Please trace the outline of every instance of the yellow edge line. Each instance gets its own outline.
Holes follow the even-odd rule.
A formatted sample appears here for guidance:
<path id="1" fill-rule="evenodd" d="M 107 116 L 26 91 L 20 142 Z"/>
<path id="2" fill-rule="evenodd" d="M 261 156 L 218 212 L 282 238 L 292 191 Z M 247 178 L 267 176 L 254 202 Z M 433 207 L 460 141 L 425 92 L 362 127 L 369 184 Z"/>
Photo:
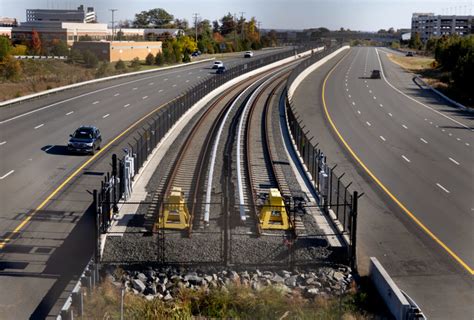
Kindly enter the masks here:
<path id="1" fill-rule="evenodd" d="M 0 242 L 0 249 L 3 249 L 7 243 L 11 240 L 13 236 L 21 231 L 24 227 L 32 218 L 36 213 L 40 210 L 69 182 L 76 176 L 89 164 L 95 159 L 103 152 L 106 150 L 115 142 L 141 122 L 165 106 L 165 105 L 170 103 L 177 99 L 177 98 L 161 105 L 138 120 L 117 136 L 103 147 L 94 155 L 84 163 L 77 169 L 56 188 L 52 193 L 47 196 L 45 200 L 20 223 L 14 230 L 11 235 Z"/>
<path id="2" fill-rule="evenodd" d="M 411 219 L 451 256 L 472 275 L 474 275 L 474 270 L 466 263 L 444 243 L 427 227 L 407 208 L 391 193 L 388 189 L 371 171 L 360 159 L 357 155 L 351 148 L 342 136 L 335 125 L 330 115 L 326 104 L 325 93 L 326 83 L 329 77 L 338 66 L 348 55 L 348 52 L 329 72 L 325 77 L 322 88 L 322 97 L 323 105 L 326 116 L 330 123 L 332 128 L 351 155 L 360 165 L 366 172 L 379 186 Z"/>

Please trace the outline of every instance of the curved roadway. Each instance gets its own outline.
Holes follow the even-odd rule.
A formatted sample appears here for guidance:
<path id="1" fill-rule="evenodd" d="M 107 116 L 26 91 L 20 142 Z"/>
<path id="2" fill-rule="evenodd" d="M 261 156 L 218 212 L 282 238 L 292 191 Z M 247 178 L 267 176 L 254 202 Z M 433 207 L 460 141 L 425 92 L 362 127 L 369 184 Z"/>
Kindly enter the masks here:
<path id="1" fill-rule="evenodd" d="M 360 250 L 359 257 L 362 273 L 367 272 L 367 256 L 377 256 L 402 288 L 417 301 L 430 318 L 469 318 L 473 313 L 473 301 L 472 279 L 474 264 L 474 169 L 474 140 L 472 115 L 451 107 L 428 91 L 421 90 L 413 81 L 414 74 L 406 72 L 387 58 L 388 49 L 364 48 L 353 48 L 346 54 L 340 55 L 309 76 L 295 92 L 295 106 L 305 115 L 302 119 L 328 157 L 329 163 L 339 163 L 338 173 L 347 172 L 346 178 L 355 182 L 355 188 L 367 194 L 360 200 L 359 238 Z M 368 79 L 372 69 L 384 70 L 382 79 Z"/>

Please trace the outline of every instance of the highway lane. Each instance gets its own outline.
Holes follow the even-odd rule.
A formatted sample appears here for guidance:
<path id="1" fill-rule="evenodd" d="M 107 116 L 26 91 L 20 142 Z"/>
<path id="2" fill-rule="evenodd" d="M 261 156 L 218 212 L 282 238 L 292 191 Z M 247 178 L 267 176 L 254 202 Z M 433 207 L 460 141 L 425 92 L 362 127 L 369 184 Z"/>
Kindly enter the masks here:
<path id="1" fill-rule="evenodd" d="M 362 79 L 373 69 L 380 69 L 377 53 L 375 49 L 366 49 L 366 54 L 360 54 L 352 60 L 348 59 L 340 64 L 327 81 L 327 101 L 329 112 L 340 132 L 359 157 L 382 183 L 430 230 L 466 264 L 470 271 L 474 266 L 473 236 L 472 225 L 474 214 L 474 205 L 472 197 L 474 193 L 474 172 L 471 167 L 474 162 L 474 154 L 471 146 L 474 141 L 471 129 L 472 121 L 468 119 L 452 119 L 443 113 L 439 114 L 412 101 L 395 90 L 382 80 Z M 446 129 L 456 125 L 459 130 Z M 344 91 L 344 95 L 336 94 Z"/>
<path id="2" fill-rule="evenodd" d="M 63 178 L 84 162 L 85 156 L 72 156 L 66 153 L 64 147 L 70 134 L 80 125 L 89 124 L 98 126 L 103 133 L 104 144 L 124 130 L 127 126 L 151 111 L 157 106 L 171 100 L 188 87 L 214 75 L 214 70 L 209 69 L 211 62 L 200 64 L 122 79 L 87 87 L 62 93 L 55 97 L 44 97 L 45 103 L 41 103 L 42 98 L 6 109 L 0 109 L 0 149 L 1 153 L 0 174 L 0 199 L 2 206 L 0 225 L 0 235 L 10 231 L 19 223 L 12 218 L 21 213 L 28 212 L 39 204 L 47 193 L 60 183 Z M 228 67 L 249 61 L 241 57 L 223 59 Z M 271 54 L 278 50 L 255 52 L 255 57 Z M 39 107 L 50 106 L 33 113 L 24 113 Z"/>
<path id="3" fill-rule="evenodd" d="M 461 125 L 472 126 L 472 118 L 447 105 L 428 92 L 422 92 L 412 81 L 413 76 L 387 60 L 384 53 L 380 56 L 388 80 L 404 92 L 444 115 L 438 114 L 408 99 L 380 80 L 362 79 L 373 69 L 380 69 L 374 48 L 353 48 L 328 78 L 326 90 L 326 102 L 329 112 L 341 134 L 372 171 L 383 176 L 383 183 L 390 179 L 390 187 L 422 204 L 428 203 L 431 212 L 423 213 L 423 219 L 432 219 L 440 228 L 444 225 L 453 233 L 449 235 L 450 244 L 462 252 L 464 260 L 472 257 L 468 248 L 473 244 L 472 212 L 467 210 L 472 203 L 469 191 L 455 189 L 464 198 L 458 203 L 452 200 L 454 188 L 448 194 L 435 184 L 455 180 L 463 187 L 472 190 L 472 150 L 464 148 L 471 146 L 472 133 Z M 336 171 L 340 174 L 344 172 L 345 183 L 352 182 L 353 189 L 365 193 L 359 202 L 358 253 L 359 270 L 363 275 L 368 273 L 368 256 L 375 256 L 380 260 L 398 285 L 418 302 L 430 319 L 464 319 L 474 312 L 473 306 L 474 296 L 472 276 L 408 216 L 373 180 L 352 157 L 336 135 L 328 122 L 321 99 L 322 84 L 327 74 L 344 55 L 342 54 L 321 67 L 304 80 L 295 93 L 295 105 L 302 118 L 303 123 L 328 157 L 329 163 L 338 165 Z M 450 207 L 445 211 L 446 202 L 456 203 L 454 209 Z M 449 116 L 462 125 L 444 117 Z M 460 171 L 451 177 L 452 170 Z M 448 158 L 458 161 L 459 166 Z M 430 170 L 441 171 L 429 174 Z"/>

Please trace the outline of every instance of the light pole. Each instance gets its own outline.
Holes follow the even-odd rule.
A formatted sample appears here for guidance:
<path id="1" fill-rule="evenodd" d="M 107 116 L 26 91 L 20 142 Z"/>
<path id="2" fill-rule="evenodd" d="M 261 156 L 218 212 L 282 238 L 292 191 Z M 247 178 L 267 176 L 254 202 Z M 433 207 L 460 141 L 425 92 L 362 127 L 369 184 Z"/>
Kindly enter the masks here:
<path id="1" fill-rule="evenodd" d="M 198 20 L 197 20 L 199 15 L 198 13 L 194 13 L 193 15 L 195 23 L 195 41 L 197 44 L 198 39 L 197 41 L 198 33 Z"/>
<path id="2" fill-rule="evenodd" d="M 117 9 L 110 9 L 108 10 L 112 12 L 112 42 L 114 39 L 114 26 L 115 22 L 114 17 L 114 12 L 119 10 Z"/>

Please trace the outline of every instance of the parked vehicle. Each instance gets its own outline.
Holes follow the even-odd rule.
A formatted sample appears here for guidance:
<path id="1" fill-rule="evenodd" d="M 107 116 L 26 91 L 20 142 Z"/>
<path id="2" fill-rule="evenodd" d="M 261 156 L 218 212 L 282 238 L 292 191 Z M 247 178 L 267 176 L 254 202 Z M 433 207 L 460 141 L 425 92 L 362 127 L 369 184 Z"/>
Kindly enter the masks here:
<path id="1" fill-rule="evenodd" d="M 199 50 L 194 52 L 190 55 L 193 57 L 196 57 L 202 54 L 201 53 Z"/>
<path id="2" fill-rule="evenodd" d="M 100 150 L 102 141 L 101 134 L 98 128 L 91 126 L 80 126 L 74 133 L 70 135 L 70 137 L 67 148 L 71 152 L 87 153 L 94 154 L 96 150 Z"/>
<path id="3" fill-rule="evenodd" d="M 213 66 L 212 64 L 212 69 L 217 69 L 222 66 L 224 66 L 224 65 L 222 61 L 214 61 Z"/>
<path id="4" fill-rule="evenodd" d="M 222 74 L 226 72 L 226 67 L 224 66 L 219 66 L 216 71 L 216 74 Z"/>
<path id="5" fill-rule="evenodd" d="M 379 79 L 381 78 L 380 71 L 381 70 L 375 70 L 377 69 L 373 70 L 372 71 L 370 78 L 373 79 Z"/>
<path id="6" fill-rule="evenodd" d="M 411 52 L 407 52 L 406 55 L 408 57 L 413 57 L 414 56 L 412 52 L 410 51 Z"/>
<path id="7" fill-rule="evenodd" d="M 244 58 L 249 58 L 253 57 L 253 52 L 251 51 L 246 51 L 244 54 Z"/>

